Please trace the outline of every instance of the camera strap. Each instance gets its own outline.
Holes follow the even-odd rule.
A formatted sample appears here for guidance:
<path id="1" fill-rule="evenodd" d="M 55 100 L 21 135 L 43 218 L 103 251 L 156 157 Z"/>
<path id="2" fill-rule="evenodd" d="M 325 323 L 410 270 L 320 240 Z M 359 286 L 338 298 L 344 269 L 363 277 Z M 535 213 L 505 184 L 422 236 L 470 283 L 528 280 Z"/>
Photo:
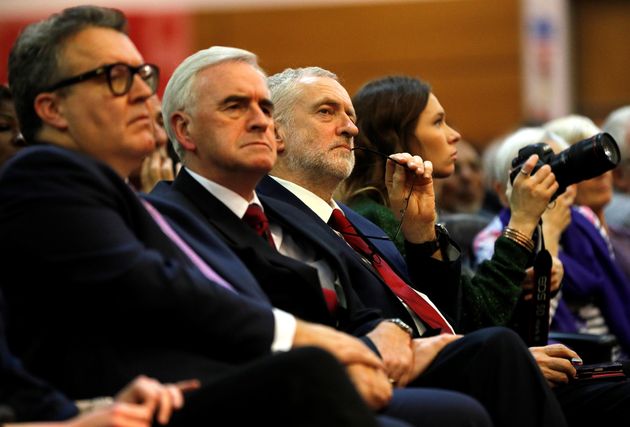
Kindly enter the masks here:
<path id="1" fill-rule="evenodd" d="M 551 280 L 552 258 L 549 252 L 545 247 L 544 242 L 544 237 L 542 231 L 542 218 L 537 228 L 538 242 L 533 268 L 534 272 L 534 284 L 533 295 L 528 308 L 529 318 L 527 322 L 528 327 L 526 343 L 530 346 L 542 346 L 547 345 L 549 332 L 550 290 Z"/>

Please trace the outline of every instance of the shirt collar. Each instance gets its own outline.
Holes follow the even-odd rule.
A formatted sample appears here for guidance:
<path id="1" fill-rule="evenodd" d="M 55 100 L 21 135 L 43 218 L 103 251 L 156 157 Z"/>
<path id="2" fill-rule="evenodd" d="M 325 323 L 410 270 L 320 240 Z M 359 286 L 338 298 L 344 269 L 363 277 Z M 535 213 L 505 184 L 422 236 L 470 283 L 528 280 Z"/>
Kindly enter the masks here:
<path id="1" fill-rule="evenodd" d="M 319 217 L 325 222 L 327 223 L 332 215 L 333 209 L 340 209 L 337 203 L 332 198 L 329 203 L 328 203 L 312 192 L 301 186 L 292 182 L 274 176 L 270 176 L 298 198 L 312 210 Z"/>
<path id="2" fill-rule="evenodd" d="M 210 193 L 224 204 L 239 218 L 243 218 L 247 209 L 250 204 L 256 204 L 263 208 L 262 204 L 254 190 L 252 201 L 248 201 L 235 192 L 186 168 L 186 170 L 191 176 L 194 179 Z"/>

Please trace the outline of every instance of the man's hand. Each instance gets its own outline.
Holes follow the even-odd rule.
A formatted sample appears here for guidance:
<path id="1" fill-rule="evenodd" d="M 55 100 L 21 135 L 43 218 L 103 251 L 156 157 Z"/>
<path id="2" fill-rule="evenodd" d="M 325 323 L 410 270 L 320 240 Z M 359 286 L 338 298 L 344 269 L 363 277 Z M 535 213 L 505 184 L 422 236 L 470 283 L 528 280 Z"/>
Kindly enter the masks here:
<path id="1" fill-rule="evenodd" d="M 578 354 L 562 344 L 554 344 L 541 347 L 530 347 L 530 351 L 535 359 L 545 378 L 551 387 L 566 383 L 576 375 L 576 371 L 571 362 L 571 358 L 579 358 Z"/>
<path id="2" fill-rule="evenodd" d="M 139 405 L 147 409 L 151 415 L 157 410 L 157 419 L 160 424 L 167 424 L 174 410 L 180 409 L 184 403 L 183 392 L 193 390 L 199 388 L 200 384 L 198 380 L 191 380 L 183 381 L 173 384 L 162 384 L 156 380 L 143 376 L 139 376 L 132 382 L 117 394 L 115 398 L 116 402 L 125 402 Z"/>
<path id="3" fill-rule="evenodd" d="M 357 390 L 369 407 L 374 410 L 379 410 L 388 404 L 392 397 L 392 385 L 384 371 L 380 369 L 376 369 L 360 364 L 350 364 L 347 368 L 348 373 Z"/>
<path id="4" fill-rule="evenodd" d="M 149 193 L 158 182 L 162 180 L 172 181 L 176 175 L 173 171 L 173 164 L 172 159 L 168 156 L 165 145 L 155 150 L 143 160 L 140 172 L 140 183 L 142 192 Z M 177 172 L 182 165 L 178 163 L 177 168 Z"/>
<path id="5" fill-rule="evenodd" d="M 409 378 L 408 382 L 413 380 L 423 373 L 432 362 L 440 351 L 447 345 L 462 337 L 462 335 L 441 334 L 443 335 L 424 338 L 417 338 L 412 341 L 412 346 L 414 358 L 413 369 Z"/>
<path id="6" fill-rule="evenodd" d="M 411 348 L 411 338 L 409 334 L 391 322 L 383 321 L 373 330 L 368 335 L 378 349 L 385 366 L 385 371 L 389 377 L 398 385 L 405 385 L 411 373 L 413 358 L 413 354 Z"/>
<path id="7" fill-rule="evenodd" d="M 383 363 L 374 352 L 367 347 L 363 342 L 354 337 L 326 326 L 306 322 L 298 319 L 293 343 L 293 347 L 312 346 L 320 347 L 330 352 L 343 364 L 347 366 L 351 364 L 362 364 L 375 369 L 384 369 Z"/>
<path id="8" fill-rule="evenodd" d="M 158 411 L 157 420 L 160 424 L 167 424 L 174 410 L 181 408 L 184 403 L 183 392 L 199 388 L 200 384 L 198 380 L 187 380 L 172 384 L 162 384 L 155 380 L 144 376 L 139 376 L 118 393 L 113 404 L 98 408 L 64 422 L 7 424 L 6 427 L 151 427 L 156 410 Z"/>
<path id="9" fill-rule="evenodd" d="M 151 427 L 153 413 L 149 408 L 145 406 L 121 402 L 118 402 L 104 408 L 100 408 L 63 423 L 52 423 L 34 424 L 31 426 L 46 427 L 147 427 Z M 15 427 L 27 427 L 31 425 L 16 424 Z"/>
<path id="10" fill-rule="evenodd" d="M 395 216 L 400 219 L 408 195 L 409 199 L 402 227 L 402 231 L 406 240 L 412 243 L 421 243 L 435 239 L 435 233 L 434 226 L 436 218 L 435 197 L 432 174 L 434 165 L 429 161 L 425 161 L 419 156 L 413 156 L 408 153 L 398 153 L 390 156 L 391 160 L 387 161 L 385 179 L 391 209 Z"/>

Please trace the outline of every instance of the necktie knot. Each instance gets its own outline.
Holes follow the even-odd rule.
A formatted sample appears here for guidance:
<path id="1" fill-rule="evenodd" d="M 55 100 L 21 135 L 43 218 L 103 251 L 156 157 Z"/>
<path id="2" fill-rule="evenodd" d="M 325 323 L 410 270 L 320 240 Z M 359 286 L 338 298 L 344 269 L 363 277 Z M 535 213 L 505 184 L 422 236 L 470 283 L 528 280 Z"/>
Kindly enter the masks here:
<path id="1" fill-rule="evenodd" d="M 356 230 L 340 209 L 334 208 L 328 223 L 333 229 L 340 233 L 342 237 L 348 244 L 371 262 L 372 262 L 373 252 L 367 243 L 358 235 Z"/>
<path id="2" fill-rule="evenodd" d="M 268 220 L 262 209 L 259 205 L 255 204 L 250 204 L 247 209 L 243 218 L 243 220 L 259 234 L 262 235 L 268 227 Z"/>
<path id="3" fill-rule="evenodd" d="M 270 232 L 268 219 L 265 214 L 261 206 L 257 204 L 252 203 L 248 207 L 243 217 L 243 221 L 247 224 L 260 236 L 267 240 L 270 245 L 275 248 L 274 242 Z"/>
<path id="4" fill-rule="evenodd" d="M 348 232 L 353 231 L 353 227 L 351 223 L 347 219 L 343 213 L 340 209 L 334 208 L 332 214 L 328 222 L 331 227 L 339 232 L 343 234 Z"/>

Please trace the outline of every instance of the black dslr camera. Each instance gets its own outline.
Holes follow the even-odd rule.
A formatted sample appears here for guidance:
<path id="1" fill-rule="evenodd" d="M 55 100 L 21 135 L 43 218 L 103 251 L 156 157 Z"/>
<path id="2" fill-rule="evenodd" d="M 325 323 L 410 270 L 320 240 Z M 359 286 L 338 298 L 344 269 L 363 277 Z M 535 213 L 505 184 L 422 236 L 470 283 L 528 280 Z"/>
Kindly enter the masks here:
<path id="1" fill-rule="evenodd" d="M 552 201 L 566 190 L 568 186 L 600 175 L 605 172 L 614 168 L 620 162 L 620 153 L 616 141 L 609 133 L 599 133 L 590 138 L 580 141 L 556 155 L 548 144 L 542 142 L 529 145 L 520 149 L 517 156 L 512 161 L 512 170 L 509 175 L 512 183 L 527 159 L 534 154 L 538 154 L 539 159 L 533 170 L 532 174 L 545 164 L 549 164 L 559 185 L 559 190 L 551 197 Z"/>

